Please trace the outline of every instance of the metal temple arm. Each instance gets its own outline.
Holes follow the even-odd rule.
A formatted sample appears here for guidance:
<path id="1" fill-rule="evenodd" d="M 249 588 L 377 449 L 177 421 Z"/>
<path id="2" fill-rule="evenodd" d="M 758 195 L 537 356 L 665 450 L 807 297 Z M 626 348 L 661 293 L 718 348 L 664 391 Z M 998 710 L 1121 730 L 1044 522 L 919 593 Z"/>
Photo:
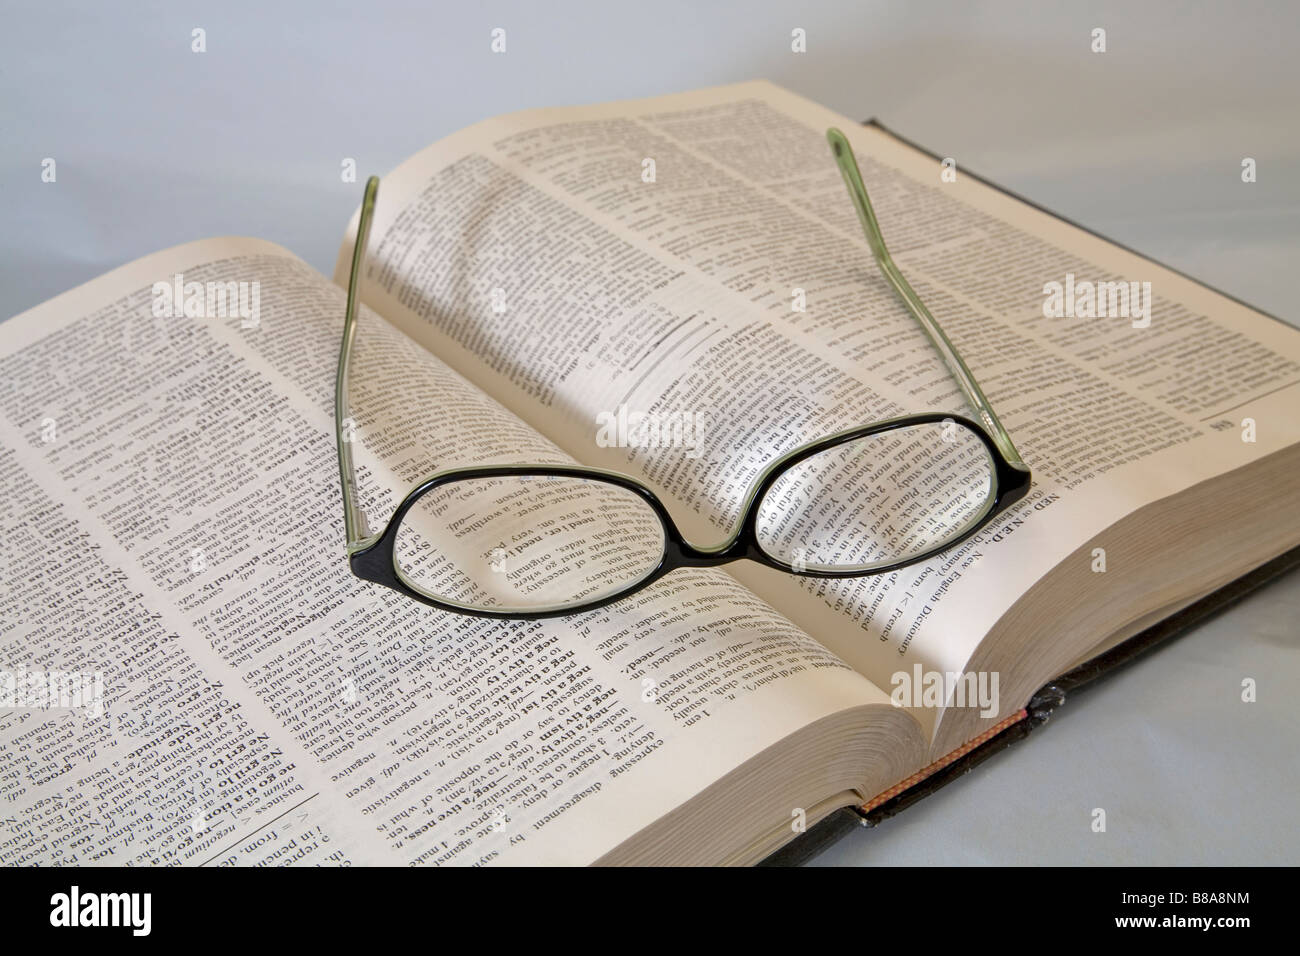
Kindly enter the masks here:
<path id="1" fill-rule="evenodd" d="M 351 447 L 351 427 L 348 394 L 349 376 L 360 296 L 360 280 L 379 183 L 378 177 L 370 177 L 366 184 L 350 271 L 344 326 L 336 379 L 335 398 L 335 423 L 344 511 L 344 521 L 348 552 L 352 552 L 371 535 L 364 513 L 360 507 Z"/>
<path id="2" fill-rule="evenodd" d="M 970 371 L 937 322 L 895 265 L 886 247 L 865 188 L 852 148 L 844 134 L 836 128 L 829 128 L 826 135 L 840 171 L 847 186 L 873 255 L 881 270 L 919 324 L 961 387 L 967 399 L 1004 455 L 1012 464 L 1023 464 L 1011 440 Z"/>

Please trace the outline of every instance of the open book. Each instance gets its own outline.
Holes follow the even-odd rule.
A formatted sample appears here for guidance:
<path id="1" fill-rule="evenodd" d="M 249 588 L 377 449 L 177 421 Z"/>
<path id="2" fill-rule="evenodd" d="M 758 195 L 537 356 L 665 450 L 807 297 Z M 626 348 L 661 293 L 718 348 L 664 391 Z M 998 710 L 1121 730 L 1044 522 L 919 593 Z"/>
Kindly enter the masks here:
<path id="1" fill-rule="evenodd" d="M 362 505 L 382 521 L 411 483 L 438 469 L 484 463 L 581 463 L 631 474 L 653 487 L 695 543 L 724 539 L 756 474 L 782 452 L 825 434 L 909 412 L 971 413 L 931 347 L 875 267 L 823 135 L 834 124 L 849 134 L 894 258 L 966 359 L 1034 472 L 1032 491 L 995 524 L 933 561 L 874 578 L 813 580 L 742 562 L 720 569 L 680 569 L 620 603 L 569 618 L 502 622 L 437 611 L 352 577 L 346 564 L 333 424 L 333 389 L 355 217 L 332 282 L 277 245 L 246 237 L 201 240 L 135 261 L 0 325 L 0 526 L 4 531 L 0 656 L 11 706 L 0 713 L 0 863 L 238 864 L 733 863 L 757 861 L 839 807 L 870 805 L 1018 717 L 1040 684 L 1300 542 L 1300 333 L 945 167 L 879 129 L 864 127 L 762 81 L 642 101 L 529 112 L 488 120 L 433 145 L 385 176 L 369 247 L 351 398 Z M 31 696 L 57 675 L 78 693 L 43 710 Z M 651 443 L 629 424 L 687 412 Z"/>

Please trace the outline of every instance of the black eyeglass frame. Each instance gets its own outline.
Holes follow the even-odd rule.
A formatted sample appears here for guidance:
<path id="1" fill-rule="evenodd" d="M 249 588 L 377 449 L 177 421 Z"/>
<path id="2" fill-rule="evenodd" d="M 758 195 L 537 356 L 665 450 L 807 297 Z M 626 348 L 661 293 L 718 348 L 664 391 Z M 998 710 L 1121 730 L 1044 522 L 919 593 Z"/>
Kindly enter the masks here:
<path id="1" fill-rule="evenodd" d="M 826 133 L 878 265 L 935 346 L 985 426 L 955 414 L 917 413 L 853 428 L 799 446 L 770 463 L 751 487 L 734 530 L 726 541 L 710 548 L 693 545 L 686 539 L 657 495 L 636 477 L 581 465 L 494 465 L 463 467 L 434 473 L 416 484 L 400 502 L 382 531 L 372 535 L 360 506 L 349 439 L 345 438 L 349 407 L 347 391 L 359 300 L 360 275 L 378 191 L 379 178 L 371 176 L 366 185 L 351 265 L 344 329 L 336 385 L 335 417 L 349 566 L 356 577 L 385 586 L 430 607 L 478 617 L 533 620 L 575 615 L 605 607 L 647 587 L 678 568 L 714 567 L 746 559 L 799 576 L 834 579 L 874 576 L 919 563 L 970 538 L 1027 493 L 1031 484 L 1031 470 L 1024 464 L 970 372 L 941 329 L 894 264 L 885 247 L 850 147 L 842 133 L 833 129 Z M 580 478 L 605 482 L 636 494 L 654 511 L 663 528 L 664 548 L 658 564 L 641 577 L 599 598 L 550 608 L 516 610 L 459 604 L 436 598 L 407 581 L 396 558 L 397 537 L 404 517 L 423 496 L 444 485 L 461 480 L 531 476 Z M 992 463 L 991 484 L 983 513 L 962 531 L 927 550 L 878 566 L 837 569 L 798 568 L 770 556 L 760 545 L 756 528 L 763 497 L 788 469 L 813 456 L 843 444 L 904 427 L 950 422 L 968 429 L 983 443 Z"/>
<path id="2" fill-rule="evenodd" d="M 422 603 L 440 609 L 489 618 L 540 619 L 578 614 L 604 607 L 654 583 L 675 569 L 698 567 L 713 567 L 748 559 L 782 571 L 817 578 L 850 578 L 887 573 L 925 560 L 968 539 L 1028 492 L 1030 474 L 1004 460 L 993 441 L 973 422 L 961 416 L 929 413 L 905 416 L 849 430 L 803 445 L 771 463 L 749 493 L 741 520 L 729 539 L 714 547 L 697 547 L 687 540 L 658 496 L 639 480 L 624 474 L 583 466 L 543 465 L 494 465 L 459 468 L 437 473 L 417 484 L 398 505 L 385 529 L 348 555 L 354 575 L 392 589 Z M 599 599 L 557 608 L 525 611 L 501 611 L 439 600 L 407 582 L 396 559 L 397 536 L 404 517 L 421 498 L 438 487 L 462 480 L 509 477 L 564 477 L 598 480 L 634 493 L 654 511 L 664 529 L 664 551 L 657 565 L 642 577 Z M 757 529 L 760 507 L 765 495 L 788 468 L 826 450 L 859 439 L 908 426 L 952 422 L 971 430 L 983 443 L 993 463 L 992 484 L 984 514 L 957 535 L 924 552 L 865 571 L 854 568 L 837 570 L 798 569 L 769 555 L 759 543 Z"/>

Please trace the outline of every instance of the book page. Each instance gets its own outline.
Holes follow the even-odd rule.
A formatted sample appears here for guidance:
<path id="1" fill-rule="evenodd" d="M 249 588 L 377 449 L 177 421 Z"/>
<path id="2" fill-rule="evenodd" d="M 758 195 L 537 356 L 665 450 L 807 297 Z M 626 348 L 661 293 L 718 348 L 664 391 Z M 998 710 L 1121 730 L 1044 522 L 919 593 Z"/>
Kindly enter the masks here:
<path id="1" fill-rule="evenodd" d="M 775 456 L 843 429 L 913 412 L 972 413 L 936 353 L 878 272 L 823 134 L 833 124 L 850 136 L 893 257 L 966 359 L 1035 474 L 1030 496 L 960 547 L 889 575 L 831 582 L 797 577 L 744 562 L 728 569 L 884 689 L 900 674 L 961 673 L 984 635 L 1032 584 L 1087 540 L 1140 507 L 1300 441 L 1300 334 L 1001 194 L 899 143 L 767 83 L 756 82 L 649 100 L 524 113 L 488 120 L 428 148 L 383 179 L 366 278 L 366 300 L 582 461 L 632 473 L 657 488 L 688 537 L 703 546 L 727 538 L 754 479 Z M 672 440 L 638 444 L 628 424 L 638 417 Z M 943 709 L 923 702 L 916 717 L 933 730 Z M 1083 282 L 1108 291 L 1088 305 Z M 1002 701 L 1002 715 L 1023 702 Z"/>
<path id="2" fill-rule="evenodd" d="M 673 576 L 613 607 L 564 620 L 499 622 L 438 611 L 352 576 L 345 560 L 333 417 L 333 385 L 345 303 L 341 290 L 279 247 L 248 238 L 192 243 L 137 261 L 0 325 L 0 470 L 7 493 L 0 507 L 6 587 L 0 601 L 0 661 L 6 698 L 0 721 L 0 862 L 201 865 L 583 863 L 600 858 L 752 756 L 829 714 L 877 703 L 885 730 L 907 740 L 885 695 L 725 574 L 698 570 Z M 569 461 L 559 449 L 366 309 L 360 319 L 352 401 L 364 504 L 377 527 L 419 473 L 494 460 Z M 782 822 L 754 820 L 756 834 Z"/>

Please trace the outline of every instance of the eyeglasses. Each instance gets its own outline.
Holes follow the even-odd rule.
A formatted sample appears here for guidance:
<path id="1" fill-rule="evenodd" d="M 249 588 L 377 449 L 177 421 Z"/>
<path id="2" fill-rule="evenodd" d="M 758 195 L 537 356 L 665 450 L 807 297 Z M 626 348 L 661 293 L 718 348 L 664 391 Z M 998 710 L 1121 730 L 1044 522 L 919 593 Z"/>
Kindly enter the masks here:
<path id="1" fill-rule="evenodd" d="M 352 260 L 335 395 L 336 426 L 348 560 L 354 574 L 436 608 L 485 617 L 539 619 L 592 610 L 622 599 L 679 568 L 717 566 L 744 559 L 810 578 L 847 578 L 886 573 L 927 559 L 968 539 L 1029 490 L 1031 475 L 965 363 L 889 256 L 849 143 L 838 129 L 826 133 L 877 264 L 942 358 L 983 425 L 957 415 L 915 414 L 852 428 L 800 446 L 771 462 L 748 490 L 736 530 L 721 544 L 702 548 L 687 541 L 656 494 L 635 478 L 598 468 L 526 464 L 465 467 L 433 473 L 409 490 L 382 531 L 372 534 L 360 507 L 351 448 L 348 385 L 363 262 L 378 191 L 378 177 L 367 181 Z"/>

